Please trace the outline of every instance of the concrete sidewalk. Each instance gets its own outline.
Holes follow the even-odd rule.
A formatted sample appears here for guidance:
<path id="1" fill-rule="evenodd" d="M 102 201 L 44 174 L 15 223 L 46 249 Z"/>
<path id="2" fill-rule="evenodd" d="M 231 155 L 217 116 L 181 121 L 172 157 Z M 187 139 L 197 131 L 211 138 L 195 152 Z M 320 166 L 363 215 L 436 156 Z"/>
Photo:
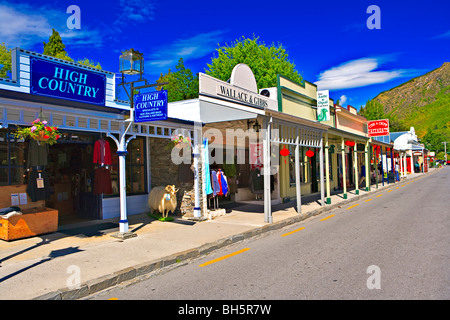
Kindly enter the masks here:
<path id="1" fill-rule="evenodd" d="M 356 201 L 380 191 L 390 189 L 402 184 L 404 180 L 394 184 L 378 184 L 378 190 L 373 184 L 371 192 L 360 191 L 360 196 L 353 191 L 348 192 L 348 199 L 343 199 L 342 194 L 332 195 L 332 204 L 320 207 L 318 194 L 302 198 L 302 214 L 295 212 L 295 201 L 273 206 L 273 224 L 264 223 L 263 204 L 245 204 L 232 209 L 225 215 L 207 221 L 197 222 L 177 218 L 172 222 L 161 222 L 150 218 L 145 214 L 129 216 L 130 230 L 138 235 L 124 241 L 111 237 L 111 234 L 117 232 L 119 219 L 103 220 L 62 227 L 55 233 L 8 242 L 0 240 L 0 299 L 79 299 L 126 281 L 137 279 L 161 268 L 177 266 L 189 260 L 209 253 L 222 247 L 274 230 L 278 229 Z M 413 179 L 438 171 L 431 168 L 427 174 L 409 174 L 407 180 Z"/>

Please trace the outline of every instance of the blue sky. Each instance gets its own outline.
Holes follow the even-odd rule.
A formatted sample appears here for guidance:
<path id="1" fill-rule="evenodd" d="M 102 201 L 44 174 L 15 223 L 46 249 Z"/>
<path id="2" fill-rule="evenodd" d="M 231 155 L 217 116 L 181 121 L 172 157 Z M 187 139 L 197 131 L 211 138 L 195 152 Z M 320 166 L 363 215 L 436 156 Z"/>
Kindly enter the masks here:
<path id="1" fill-rule="evenodd" d="M 290 58 L 304 79 L 317 84 L 320 89 L 329 89 L 331 97 L 358 108 L 379 93 L 439 67 L 450 60 L 450 0 L 409 1 L 382 1 L 378 0 L 338 1 L 237 1 L 233 0 L 221 1 L 136 0 L 122 1 L 23 1 L 18 2 L 0 0 L 0 42 L 4 42 L 10 47 L 19 47 L 39 52 L 43 51 L 42 41 L 47 41 L 53 27 L 62 35 L 69 56 L 75 59 L 88 58 L 100 63 L 105 70 L 118 72 L 118 59 L 120 52 L 132 47 L 144 53 L 146 78 L 154 83 L 162 71 L 174 70 L 179 57 L 183 58 L 186 66 L 194 72 L 204 72 L 218 45 L 229 44 L 239 38 L 257 36 L 266 44 L 281 43 L 287 50 Z M 70 14 L 65 12 L 70 5 L 78 5 L 81 11 L 81 29 L 68 29 L 66 22 Z M 371 4 L 380 7 L 380 29 L 369 29 L 366 24 L 372 13 L 366 11 Z"/>

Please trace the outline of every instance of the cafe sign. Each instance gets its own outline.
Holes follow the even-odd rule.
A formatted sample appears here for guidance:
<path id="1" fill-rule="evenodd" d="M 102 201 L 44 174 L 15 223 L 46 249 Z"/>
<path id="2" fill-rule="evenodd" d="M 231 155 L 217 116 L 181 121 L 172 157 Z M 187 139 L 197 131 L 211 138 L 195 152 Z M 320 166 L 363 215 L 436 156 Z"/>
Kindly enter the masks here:
<path id="1" fill-rule="evenodd" d="M 390 134 L 389 129 L 389 121 L 388 119 L 384 119 L 382 120 L 378 120 L 368 121 L 368 133 L 369 137 L 381 136 L 385 136 Z"/>
<path id="2" fill-rule="evenodd" d="M 32 57 L 30 60 L 31 82 L 30 87 L 30 93 L 32 94 L 74 101 L 99 105 L 105 105 L 106 79 L 106 75 L 85 69 L 65 64 Z"/>

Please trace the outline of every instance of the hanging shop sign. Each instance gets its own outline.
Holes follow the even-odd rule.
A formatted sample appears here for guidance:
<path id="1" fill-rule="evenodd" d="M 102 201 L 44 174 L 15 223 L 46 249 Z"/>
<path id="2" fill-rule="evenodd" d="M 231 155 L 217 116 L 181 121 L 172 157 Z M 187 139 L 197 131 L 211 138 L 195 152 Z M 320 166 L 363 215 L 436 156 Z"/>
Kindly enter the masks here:
<path id="1" fill-rule="evenodd" d="M 32 94 L 69 100 L 99 105 L 105 105 L 106 80 L 106 76 L 100 73 L 92 72 L 88 70 L 60 63 L 37 58 L 31 56 L 30 61 L 31 82 L 30 91 Z"/>
<path id="2" fill-rule="evenodd" d="M 250 159 L 251 168 L 252 170 L 257 168 L 261 170 L 262 170 L 263 166 L 263 144 L 261 143 L 250 143 L 249 145 Z"/>
<path id="3" fill-rule="evenodd" d="M 387 119 L 382 119 L 384 120 L 380 120 L 368 121 L 368 133 L 369 137 L 380 136 L 385 136 L 390 134 L 389 129 L 389 120 Z"/>
<path id="4" fill-rule="evenodd" d="M 158 91 L 147 93 L 138 94 L 134 96 L 134 122 L 145 122 L 154 121 L 167 120 L 168 116 L 168 94 L 167 90 Z"/>
<path id="5" fill-rule="evenodd" d="M 317 91 L 317 119 L 319 122 L 322 121 L 328 121 L 330 120 L 329 101 L 329 90 L 320 90 L 322 91 Z"/>

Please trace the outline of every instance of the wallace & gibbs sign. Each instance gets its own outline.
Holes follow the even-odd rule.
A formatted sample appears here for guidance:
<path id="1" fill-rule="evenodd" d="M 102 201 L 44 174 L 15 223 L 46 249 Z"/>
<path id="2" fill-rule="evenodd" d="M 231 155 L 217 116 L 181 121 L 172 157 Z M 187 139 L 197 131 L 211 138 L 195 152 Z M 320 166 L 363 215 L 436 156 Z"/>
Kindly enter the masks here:
<path id="1" fill-rule="evenodd" d="M 369 137 L 380 136 L 384 136 L 389 135 L 389 120 L 387 119 L 382 119 L 384 120 L 380 120 L 368 121 L 368 131 Z"/>
<path id="2" fill-rule="evenodd" d="M 45 96 L 87 103 L 99 105 L 105 105 L 106 77 L 105 75 L 76 67 L 32 57 L 30 60 L 31 78 L 30 93 L 37 95 Z"/>
<path id="3" fill-rule="evenodd" d="M 168 94 L 167 90 L 163 90 L 154 92 L 138 94 L 134 96 L 134 122 L 144 122 L 162 120 L 167 120 L 167 110 Z"/>

